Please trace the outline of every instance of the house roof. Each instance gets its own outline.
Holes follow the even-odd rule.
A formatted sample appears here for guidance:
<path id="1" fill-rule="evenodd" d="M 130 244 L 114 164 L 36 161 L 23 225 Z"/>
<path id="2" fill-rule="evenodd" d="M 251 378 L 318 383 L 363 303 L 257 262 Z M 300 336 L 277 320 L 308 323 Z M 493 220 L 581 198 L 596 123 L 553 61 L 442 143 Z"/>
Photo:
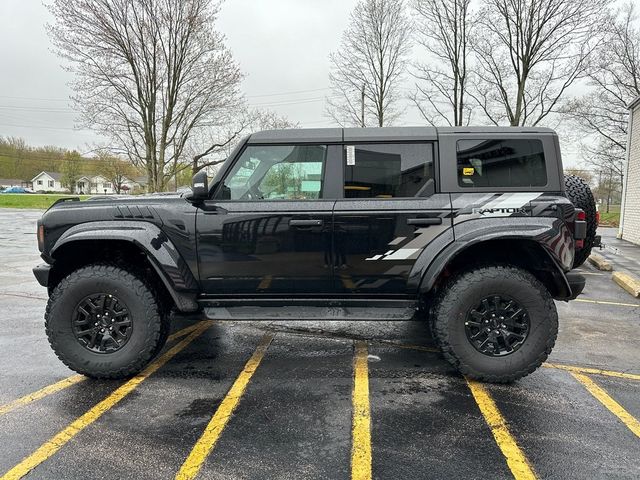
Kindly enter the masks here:
<path id="1" fill-rule="evenodd" d="M 627 107 L 630 110 L 634 110 L 639 104 L 640 106 L 640 96 L 638 96 L 630 102 Z"/>
<path id="2" fill-rule="evenodd" d="M 37 175 L 31 180 L 32 182 L 36 180 L 36 179 L 44 174 L 56 181 L 61 181 L 59 180 L 63 177 L 62 173 L 56 172 L 51 172 L 43 171 Z"/>
<path id="3" fill-rule="evenodd" d="M 21 184 L 26 182 L 25 180 L 12 178 L 0 178 L 0 185 L 11 184 Z"/>

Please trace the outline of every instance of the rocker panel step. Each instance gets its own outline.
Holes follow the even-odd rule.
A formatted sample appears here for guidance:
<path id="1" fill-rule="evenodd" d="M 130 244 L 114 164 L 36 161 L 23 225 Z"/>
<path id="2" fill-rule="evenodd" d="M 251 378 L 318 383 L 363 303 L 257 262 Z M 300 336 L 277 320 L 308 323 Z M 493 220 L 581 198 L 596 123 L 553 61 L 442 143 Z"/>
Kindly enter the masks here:
<path id="1" fill-rule="evenodd" d="M 325 306 L 320 307 L 308 306 L 288 306 L 284 307 L 256 306 L 227 306 L 225 307 L 205 307 L 204 312 L 207 318 L 217 320 L 321 320 L 402 321 L 410 320 L 416 312 L 414 307 L 369 307 Z"/>

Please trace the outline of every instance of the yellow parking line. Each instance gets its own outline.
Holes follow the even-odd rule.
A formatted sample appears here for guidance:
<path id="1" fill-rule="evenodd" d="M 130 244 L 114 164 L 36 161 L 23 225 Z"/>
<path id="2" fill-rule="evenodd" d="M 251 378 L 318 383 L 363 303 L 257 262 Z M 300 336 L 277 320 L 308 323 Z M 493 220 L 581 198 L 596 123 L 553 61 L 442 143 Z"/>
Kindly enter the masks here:
<path id="1" fill-rule="evenodd" d="M 60 391 L 87 379 L 87 377 L 80 375 L 73 375 L 55 383 L 3 405 L 0 405 L 0 415 L 5 414 L 17 408 L 41 399 L 49 395 Z M 178 331 L 168 337 L 168 342 L 182 337 L 188 334 L 200 326 L 200 322 Z"/>
<path id="2" fill-rule="evenodd" d="M 356 290 L 357 288 L 351 276 L 346 274 L 340 274 L 340 277 L 344 287 L 348 290 Z"/>
<path id="3" fill-rule="evenodd" d="M 272 275 L 268 275 L 263 278 L 262 279 L 257 288 L 259 290 L 264 290 L 269 288 L 271 284 L 273 279 Z"/>
<path id="4" fill-rule="evenodd" d="M 211 326 L 212 322 L 204 321 L 190 335 L 174 346 L 157 359 L 151 363 L 140 373 L 119 387 L 113 392 L 42 445 L 37 450 L 27 457 L 1 477 L 0 480 L 12 480 L 19 479 L 28 474 L 33 469 L 49 458 L 85 428 L 93 423 L 135 389 L 141 383 L 165 364 Z"/>
<path id="5" fill-rule="evenodd" d="M 253 354 L 221 403 L 201 436 L 182 465 L 175 478 L 182 480 L 195 478 L 207 457 L 213 449 L 241 399 L 251 378 L 260 364 L 273 338 L 272 333 L 266 333 Z"/>
<path id="6" fill-rule="evenodd" d="M 582 374 L 590 374 L 620 378 L 640 381 L 640 375 L 622 372 L 598 369 L 594 368 L 579 367 L 575 366 L 552 363 L 544 363 L 543 366 L 548 368 L 552 368 L 565 370 L 571 372 Z"/>
<path id="7" fill-rule="evenodd" d="M 8 403 L 0 406 L 0 415 L 5 414 L 19 407 L 41 399 L 51 394 L 55 393 L 80 382 L 87 379 L 87 377 L 80 375 L 73 375 L 55 383 Z"/>
<path id="8" fill-rule="evenodd" d="M 609 301 L 597 300 L 586 299 L 580 298 L 578 298 L 573 300 L 575 302 L 590 303 L 594 304 L 609 305 L 619 306 L 634 307 L 640 307 L 640 304 L 636 304 L 620 302 Z"/>
<path id="9" fill-rule="evenodd" d="M 355 480 L 370 480 L 372 476 L 371 427 L 368 370 L 368 350 L 366 341 L 357 341 L 355 345 L 354 370 L 354 382 L 352 398 L 353 406 L 351 463 L 351 478 Z"/>
<path id="10" fill-rule="evenodd" d="M 506 421 L 498 409 L 493 399 L 483 384 L 470 379 L 466 379 L 473 396 L 486 422 L 491 430 L 495 440 L 502 452 L 513 475 L 516 480 L 532 479 L 536 479 L 536 475 L 524 454 L 511 434 Z"/>
<path id="11" fill-rule="evenodd" d="M 202 322 L 199 322 L 184 328 L 168 336 L 167 341 L 172 341 L 185 336 L 190 333 L 196 329 L 200 326 Z"/>
<path id="12" fill-rule="evenodd" d="M 630 414 L 603 389 L 587 376 L 583 374 L 571 372 L 571 375 L 577 380 L 601 403 L 616 416 L 638 437 L 640 437 L 640 422 Z"/>

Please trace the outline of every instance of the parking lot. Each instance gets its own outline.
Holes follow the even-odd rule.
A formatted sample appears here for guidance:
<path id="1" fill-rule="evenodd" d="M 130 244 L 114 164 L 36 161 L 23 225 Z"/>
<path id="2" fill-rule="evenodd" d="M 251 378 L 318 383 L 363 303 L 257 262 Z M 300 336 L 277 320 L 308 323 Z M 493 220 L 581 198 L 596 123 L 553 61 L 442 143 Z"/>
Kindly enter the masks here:
<path id="1" fill-rule="evenodd" d="M 580 269 L 588 276 L 584 294 L 575 303 L 558 303 L 561 329 L 555 350 L 543 368 L 511 385 L 484 385 L 466 381 L 439 356 L 424 324 L 417 322 L 212 322 L 196 317 L 174 319 L 173 334 L 164 351 L 144 372 L 128 381 L 94 381 L 75 375 L 59 362 L 47 344 L 42 322 L 47 293 L 34 280 L 30 269 L 39 262 L 34 231 L 39 211 L 0 209 L 0 379 L 0 478 L 200 478 L 204 479 L 269 478 L 369 478 L 392 479 L 459 478 L 634 478 L 640 477 L 640 303 L 610 281 L 610 274 L 586 265 Z"/>

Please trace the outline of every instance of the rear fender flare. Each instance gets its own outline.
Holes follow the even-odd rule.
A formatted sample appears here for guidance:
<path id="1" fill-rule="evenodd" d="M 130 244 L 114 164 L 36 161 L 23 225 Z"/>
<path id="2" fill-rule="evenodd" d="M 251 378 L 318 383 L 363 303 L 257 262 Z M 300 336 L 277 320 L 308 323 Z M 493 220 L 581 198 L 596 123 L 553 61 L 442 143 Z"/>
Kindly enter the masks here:
<path id="1" fill-rule="evenodd" d="M 571 290 L 565 272 L 573 261 L 573 238 L 568 228 L 562 220 L 554 218 L 509 217 L 511 218 L 500 218 L 498 222 L 479 219 L 464 222 L 455 226 L 455 240 L 442 249 L 435 257 L 422 259 L 428 252 L 423 252 L 416 262 L 414 269 L 424 265 L 431 260 L 427 267 L 411 273 L 411 277 L 420 277 L 419 292 L 425 294 L 432 290 L 436 282 L 446 267 L 459 255 L 471 247 L 486 242 L 494 240 L 524 240 L 537 243 L 554 266 L 552 274 L 558 293 L 555 298 L 563 299 L 571 296 Z"/>

